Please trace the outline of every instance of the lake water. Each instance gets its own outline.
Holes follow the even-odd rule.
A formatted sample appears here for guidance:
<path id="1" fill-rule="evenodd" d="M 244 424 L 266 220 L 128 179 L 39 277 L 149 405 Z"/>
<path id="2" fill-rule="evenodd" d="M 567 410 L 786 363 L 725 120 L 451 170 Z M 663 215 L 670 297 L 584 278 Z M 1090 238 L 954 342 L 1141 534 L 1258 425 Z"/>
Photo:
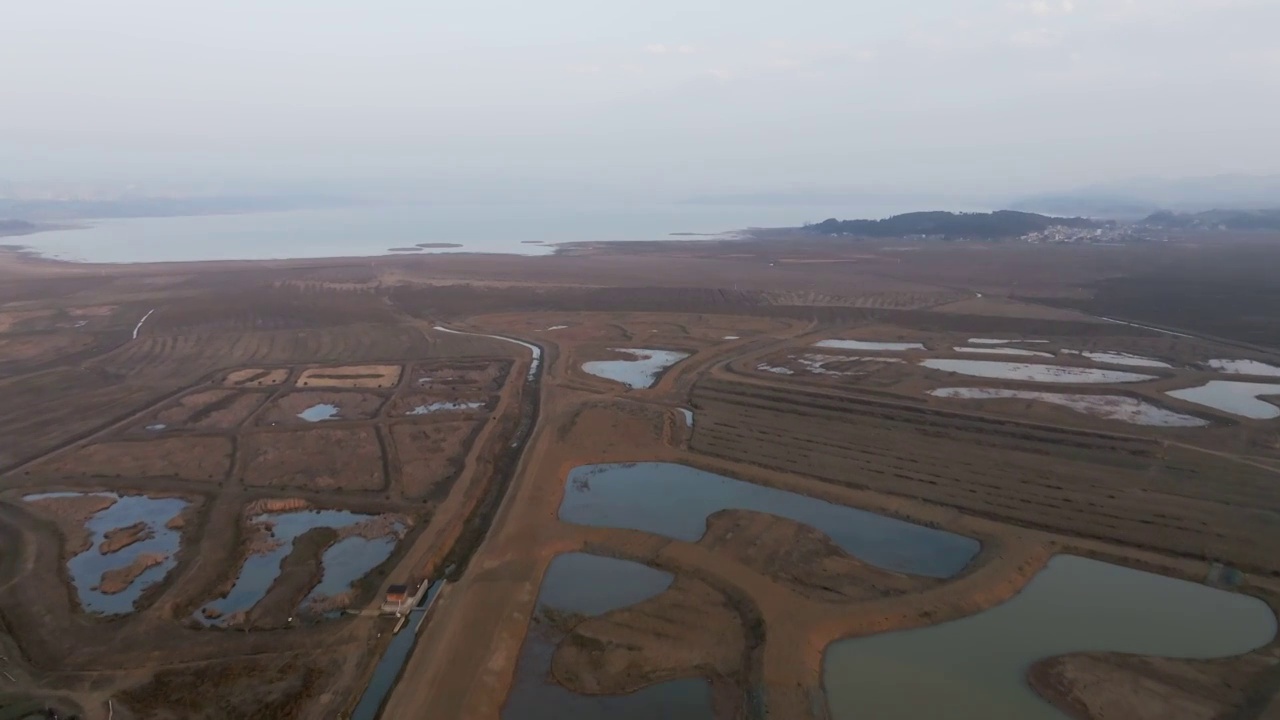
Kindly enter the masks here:
<path id="1" fill-rule="evenodd" d="M 1280 367 L 1257 361 L 1237 359 L 1215 359 L 1208 362 L 1210 368 L 1229 374 L 1239 374 L 1259 376 L 1280 377 Z"/>
<path id="2" fill-rule="evenodd" d="M 438 252 L 511 253 L 529 255 L 551 253 L 550 243 L 673 240 L 672 232 L 717 233 L 751 227 L 793 227 L 818 217 L 884 217 L 913 209 L 753 205 L 620 204 L 616 205 L 489 205 L 419 205 L 342 207 L 255 214 L 85 221 L 91 228 L 40 233 L 21 238 L 18 242 L 46 255 L 62 259 L 95 262 L 176 261 L 299 258 L 386 255 L 392 247 L 411 247 L 423 243 L 453 243 L 463 247 L 425 250 L 410 255 Z"/>
<path id="3" fill-rule="evenodd" d="M 120 495 L 113 493 L 48 493 L 24 496 L 24 500 L 31 501 L 43 498 L 72 497 L 87 495 L 118 498 L 114 504 L 92 516 L 86 523 L 92 546 L 68 561 L 67 568 L 81 605 L 88 612 L 110 615 L 133 613 L 135 603 L 145 589 L 162 580 L 176 564 L 175 556 L 180 547 L 180 532 L 166 527 L 167 523 L 181 513 L 188 505 L 187 501 L 177 498 L 155 499 L 139 495 Z M 167 559 L 143 572 L 122 592 L 108 595 L 95 590 L 105 572 L 127 567 L 143 554 L 162 554 Z M 128 527 L 144 522 L 153 537 L 133 544 L 117 552 L 105 555 L 98 549 L 109 531 Z"/>
<path id="4" fill-rule="evenodd" d="M 814 344 L 814 347 L 835 349 L 875 351 L 899 351 L 926 350 L 925 345 L 917 343 L 881 342 L 854 340 L 825 340 Z"/>
<path id="5" fill-rule="evenodd" d="M 559 514 L 561 520 L 582 525 L 631 529 L 696 543 L 704 535 L 708 516 L 725 509 L 739 509 L 772 514 L 812 526 L 823 532 L 848 553 L 868 563 L 893 571 L 936 577 L 949 577 L 961 571 L 981 548 L 978 542 L 971 538 L 773 488 L 757 485 L 677 464 L 663 463 L 636 463 L 577 467 L 569 475 Z"/>
<path id="6" fill-rule="evenodd" d="M 957 352 L 962 353 L 1019 356 L 1044 357 L 1051 358 L 1055 356 L 1051 353 L 1008 347 L 961 347 L 952 348 Z"/>
<path id="7" fill-rule="evenodd" d="M 1071 653 L 1097 651 L 1189 658 L 1225 657 L 1244 653 L 1268 643 L 1276 634 L 1276 617 L 1266 604 L 1255 598 L 1074 556 L 1056 556 L 1014 599 L 978 615 L 934 626 L 841 641 L 828 647 L 824 665 L 824 680 L 833 720 L 918 720 L 925 717 L 953 720 L 1065 720 L 1065 716 L 1039 697 L 1026 683 L 1026 673 L 1036 660 Z"/>
<path id="8" fill-rule="evenodd" d="M 618 382 L 632 389 L 643 389 L 651 387 L 666 369 L 689 356 L 687 352 L 647 349 L 610 348 L 610 351 L 631 355 L 634 359 L 626 360 L 592 361 L 583 363 L 582 369 L 589 374 Z"/>
<path id="9" fill-rule="evenodd" d="M 990 361 L 931 359 L 920 362 L 923 366 L 933 369 L 975 377 L 1050 383 L 1079 384 L 1094 384 L 1138 382 L 1156 379 L 1155 376 L 1111 370 L 1050 365 Z"/>
<path id="10" fill-rule="evenodd" d="M 1280 396 L 1280 384 L 1274 384 L 1228 381 L 1211 381 L 1202 386 L 1166 392 L 1169 396 L 1247 418 L 1262 420 L 1280 418 L 1280 407 L 1273 403 L 1259 399 L 1265 396 Z"/>
<path id="11" fill-rule="evenodd" d="M 580 553 L 572 553 L 554 557 L 543 579 L 534 615 L 522 648 L 514 681 L 501 715 L 504 720 L 647 720 L 653 718 L 677 720 L 709 720 L 713 717 L 709 684 L 702 679 L 685 679 L 659 683 L 623 696 L 588 696 L 575 693 L 554 682 L 549 676 L 555 649 L 568 633 L 541 619 L 546 609 L 592 617 L 643 602 L 664 592 L 672 583 L 673 575 L 638 563 Z"/>
<path id="12" fill-rule="evenodd" d="M 1063 394 L 990 388 L 945 388 L 931 391 L 930 395 L 942 398 L 980 400 L 999 399 L 1019 399 L 1043 402 L 1059 405 L 1090 416 L 1140 425 L 1162 427 L 1201 427 L 1209 425 L 1209 421 L 1197 417 L 1175 412 L 1138 399 L 1125 396 L 1106 395 Z"/>
<path id="13" fill-rule="evenodd" d="M 206 625 L 224 625 L 232 615 L 249 610 L 265 596 L 280 574 L 282 561 L 292 552 L 295 539 L 311 529 L 325 527 L 338 529 L 355 525 L 375 516 L 338 510 L 303 510 L 292 512 L 258 515 L 251 519 L 251 524 L 269 526 L 271 538 L 278 543 L 277 547 L 267 552 L 249 556 L 244 560 L 234 585 L 226 595 L 208 603 L 193 616 Z M 368 540 L 361 538 L 348 538 L 362 542 L 346 544 L 340 551 L 333 552 L 343 541 L 328 548 L 322 557 L 323 561 L 336 561 L 335 565 L 323 564 L 324 577 L 332 580 L 322 579 L 321 586 L 332 588 L 340 587 L 344 590 L 388 558 L 395 546 L 395 541 Z M 202 612 L 206 607 L 222 614 L 216 619 L 207 618 Z"/>

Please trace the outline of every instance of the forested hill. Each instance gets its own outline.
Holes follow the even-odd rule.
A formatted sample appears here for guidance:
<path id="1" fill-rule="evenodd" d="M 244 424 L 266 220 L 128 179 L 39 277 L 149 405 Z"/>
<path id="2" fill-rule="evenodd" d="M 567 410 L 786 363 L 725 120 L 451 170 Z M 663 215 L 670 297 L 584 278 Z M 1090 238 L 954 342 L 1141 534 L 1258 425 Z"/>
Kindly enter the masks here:
<path id="1" fill-rule="evenodd" d="M 1010 239 L 1041 231 L 1053 226 L 1085 227 L 1102 227 L 1103 223 L 1082 218 L 1057 218 L 1031 213 L 1012 211 L 998 211 L 990 213 L 954 213 L 941 211 L 902 214 L 881 220 L 845 220 L 829 219 L 820 223 L 806 226 L 805 230 L 828 235 L 848 235 L 879 238 L 917 236 L 938 236 L 957 239 Z"/>
<path id="2" fill-rule="evenodd" d="M 1143 225 L 1169 229 L 1183 229 L 1257 231 L 1280 231 L 1280 208 L 1269 210 L 1214 210 L 1193 214 L 1177 213 L 1165 211 L 1153 214 L 1143 221 Z"/>

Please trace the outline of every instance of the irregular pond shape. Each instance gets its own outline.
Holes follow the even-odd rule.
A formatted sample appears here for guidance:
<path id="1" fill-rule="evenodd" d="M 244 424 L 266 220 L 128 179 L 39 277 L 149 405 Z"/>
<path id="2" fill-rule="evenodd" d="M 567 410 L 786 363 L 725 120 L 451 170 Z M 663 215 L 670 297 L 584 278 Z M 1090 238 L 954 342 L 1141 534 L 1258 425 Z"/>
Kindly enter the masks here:
<path id="1" fill-rule="evenodd" d="M 590 361 L 582 365 L 583 370 L 589 374 L 621 383 L 632 389 L 650 388 L 665 369 L 690 356 L 687 352 L 647 349 L 610 348 L 610 351 L 631 355 L 634 359 L 626 360 Z"/>
<path id="2" fill-rule="evenodd" d="M 1062 720 L 1067 717 L 1041 698 L 1027 685 L 1026 672 L 1039 659 L 1080 652 L 1116 652 L 1183 658 L 1211 658 L 1243 654 L 1269 642 L 1276 633 L 1276 617 L 1265 603 L 1255 598 L 1075 556 L 1055 556 L 1018 596 L 986 612 L 940 625 L 840 641 L 828 647 L 824 664 L 824 681 L 833 720 L 948 718 L 960 720 Z"/>
<path id="3" fill-rule="evenodd" d="M 188 501 L 177 498 L 152 498 L 141 495 L 119 495 L 115 493 L 79 493 L 69 492 L 28 495 L 23 500 L 31 501 L 47 498 L 89 496 L 117 498 L 113 505 L 93 515 L 85 524 L 90 534 L 91 547 L 68 560 L 67 568 L 81 605 L 88 612 L 115 615 L 131 613 L 137 600 L 145 589 L 163 580 L 176 564 L 176 555 L 180 545 L 180 532 L 166 527 L 168 522 L 179 515 L 188 505 Z M 105 572 L 128 567 L 141 556 L 154 554 L 166 557 L 163 561 L 145 570 L 121 593 L 107 594 L 94 589 L 99 585 Z M 140 522 L 145 523 L 151 537 L 104 556 L 99 549 L 108 531 L 129 527 Z"/>
<path id="4" fill-rule="evenodd" d="M 1253 360 L 1233 359 L 1214 359 L 1208 361 L 1207 365 L 1212 369 L 1229 374 L 1239 374 L 1261 376 L 1280 377 L 1280 368 L 1269 364 Z"/>
<path id="5" fill-rule="evenodd" d="M 1116 420 L 1138 425 L 1162 427 L 1201 427 L 1209 425 L 1209 421 L 1196 417 L 1175 412 L 1138 399 L 1125 396 L 1107 395 L 1063 394 L 990 388 L 945 388 L 931 391 L 930 395 L 941 398 L 982 400 L 991 399 L 1020 399 L 1044 402 L 1063 406 L 1084 414 L 1110 420 Z"/>
<path id="6" fill-rule="evenodd" d="M 338 406 L 331 404 L 317 404 L 299 413 L 296 416 L 308 422 L 320 422 L 339 418 L 339 410 Z"/>
<path id="7" fill-rule="evenodd" d="M 639 530 L 694 543 L 704 535 L 708 516 L 725 509 L 739 509 L 771 514 L 807 524 L 825 533 L 845 551 L 864 561 L 888 570 L 937 577 L 950 577 L 964 568 L 981 547 L 975 539 L 777 489 L 754 484 L 676 464 L 664 463 L 580 466 L 569 473 L 559 515 L 562 521 L 583 525 Z"/>
<path id="8" fill-rule="evenodd" d="M 159 432 L 167 429 L 167 424 L 158 423 L 146 426 L 145 429 L 150 432 Z"/>
<path id="9" fill-rule="evenodd" d="M 781 375 L 795 375 L 794 371 L 788 368 L 775 366 L 766 363 L 757 364 L 756 370 L 764 372 Z"/>
<path id="10" fill-rule="evenodd" d="M 969 338 L 967 342 L 972 345 L 1000 345 L 1017 343 L 1024 344 L 1044 344 L 1050 342 L 1047 340 L 1030 340 L 1008 339 L 978 338 Z"/>
<path id="11" fill-rule="evenodd" d="M 918 343 L 892 342 L 880 342 L 853 340 L 825 340 L 815 343 L 814 347 L 850 350 L 881 351 L 899 351 L 926 350 L 925 345 Z"/>
<path id="12" fill-rule="evenodd" d="M 685 420 L 687 427 L 692 428 L 694 425 L 694 414 L 692 410 L 687 408 L 678 408 Z"/>
<path id="13" fill-rule="evenodd" d="M 731 336 L 725 336 L 721 339 L 726 340 L 736 340 L 740 339 L 740 336 L 735 336 L 729 335 Z"/>
<path id="14" fill-rule="evenodd" d="M 551 680 L 550 671 L 555 649 L 568 634 L 545 620 L 547 610 L 591 617 L 640 603 L 664 592 L 674 580 L 672 575 L 638 563 L 580 553 L 572 553 L 554 557 L 543 579 L 534 615 L 522 648 L 513 684 L 501 714 L 502 720 L 648 720 L 654 718 L 681 720 L 709 720 L 714 717 L 709 684 L 701 679 L 684 679 L 659 683 L 626 695 L 616 696 L 588 696 L 575 693 Z"/>
<path id="15" fill-rule="evenodd" d="M 1170 364 L 1152 358 L 1120 352 L 1108 351 L 1078 351 L 1064 348 L 1063 354 L 1074 355 L 1081 355 L 1096 362 L 1107 364 L 1142 367 L 1171 368 Z"/>
<path id="16" fill-rule="evenodd" d="M 249 523 L 257 525 L 270 524 L 270 537 L 279 544 L 274 549 L 247 557 L 240 568 L 236 581 L 227 595 L 209 602 L 193 615 L 197 620 L 207 625 L 224 625 L 229 616 L 249 610 L 267 594 L 280 572 L 282 563 L 292 550 L 294 541 L 297 537 L 314 528 L 327 527 L 339 529 L 357 524 L 376 516 L 341 510 L 302 510 L 293 512 L 261 514 L 252 518 Z M 222 613 L 218 619 L 209 619 L 201 613 L 205 607 Z M 376 563 L 366 568 L 356 579 L 376 567 Z"/>
<path id="17" fill-rule="evenodd" d="M 548 331 L 554 331 L 559 330 L 566 329 L 570 326 L 564 325 L 556 325 L 545 329 Z"/>
<path id="18" fill-rule="evenodd" d="M 429 404 L 417 406 L 406 414 L 413 416 L 425 415 L 439 412 L 456 411 L 475 410 L 484 408 L 486 403 L 482 402 L 438 402 Z"/>
<path id="19" fill-rule="evenodd" d="M 339 596 L 352 589 L 355 583 L 388 558 L 396 547 L 396 539 L 389 537 L 372 539 L 356 536 L 341 539 L 326 549 L 322 555 L 323 574 L 321 580 L 303 601 L 302 608 L 319 599 Z"/>
<path id="20" fill-rule="evenodd" d="M 1202 386 L 1166 392 L 1169 396 L 1247 418 L 1263 420 L 1280 418 L 1280 408 L 1276 404 L 1259 399 L 1265 396 L 1280 396 L 1280 384 L 1275 384 L 1229 381 L 1211 381 Z"/>
<path id="21" fill-rule="evenodd" d="M 1026 356 L 1051 358 L 1055 356 L 1050 353 L 1007 347 L 970 347 L 958 346 L 953 348 L 956 352 L 961 353 Z"/>
<path id="22" fill-rule="evenodd" d="M 930 359 L 921 361 L 920 365 L 933 369 L 975 377 L 1003 379 L 1049 383 L 1092 384 L 1137 382 L 1156 379 L 1155 376 L 1111 370 L 1050 365 L 992 361 Z"/>

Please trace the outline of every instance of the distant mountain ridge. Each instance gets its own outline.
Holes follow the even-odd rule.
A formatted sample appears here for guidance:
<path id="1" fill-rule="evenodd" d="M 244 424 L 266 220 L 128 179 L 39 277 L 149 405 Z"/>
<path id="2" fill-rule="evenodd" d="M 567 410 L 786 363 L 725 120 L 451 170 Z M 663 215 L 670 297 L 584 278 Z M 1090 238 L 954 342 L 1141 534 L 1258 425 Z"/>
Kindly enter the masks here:
<path id="1" fill-rule="evenodd" d="M 1156 212 L 1143 220 L 1142 225 L 1166 229 L 1233 230 L 1238 231 L 1280 231 L 1280 209 L 1248 210 L 1230 210 L 1217 209 L 1198 213 L 1177 213 L 1169 211 Z"/>
<path id="2" fill-rule="evenodd" d="M 1215 210 L 1237 210 L 1280 206 L 1280 175 L 1230 175 L 1173 179 L 1139 179 L 1095 185 L 1062 192 L 1044 193 L 1023 197 L 1008 203 L 1008 207 L 1017 210 L 1053 214 L 1063 214 L 1127 220 L 1141 220 L 1159 211 L 1197 213 Z"/>
<path id="3" fill-rule="evenodd" d="M 936 236 L 955 239 L 1008 239 L 1020 237 L 1056 226 L 1079 228 L 1103 227 L 1107 224 L 1083 218 L 1062 218 L 1016 211 L 1004 210 L 990 213 L 958 213 L 935 211 L 908 213 L 881 220 L 840 220 L 832 218 L 816 224 L 804 226 L 806 230 L 827 235 L 849 235 L 876 238 L 919 236 Z"/>

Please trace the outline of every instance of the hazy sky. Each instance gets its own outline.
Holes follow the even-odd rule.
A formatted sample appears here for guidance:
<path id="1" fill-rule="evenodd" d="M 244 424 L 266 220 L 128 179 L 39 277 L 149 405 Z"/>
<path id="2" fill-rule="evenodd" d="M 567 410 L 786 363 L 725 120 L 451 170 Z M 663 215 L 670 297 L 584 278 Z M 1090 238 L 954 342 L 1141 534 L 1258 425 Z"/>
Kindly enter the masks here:
<path id="1" fill-rule="evenodd" d="M 576 184 L 651 195 L 769 190 L 878 188 L 956 192 L 1004 192 L 1063 187 L 1121 177 L 1280 172 L 1280 3 L 1275 0 L 675 0 L 478 0 L 446 2 L 399 0 L 0 0 L 0 179 L 55 178 L 454 178 L 461 182 Z"/>

